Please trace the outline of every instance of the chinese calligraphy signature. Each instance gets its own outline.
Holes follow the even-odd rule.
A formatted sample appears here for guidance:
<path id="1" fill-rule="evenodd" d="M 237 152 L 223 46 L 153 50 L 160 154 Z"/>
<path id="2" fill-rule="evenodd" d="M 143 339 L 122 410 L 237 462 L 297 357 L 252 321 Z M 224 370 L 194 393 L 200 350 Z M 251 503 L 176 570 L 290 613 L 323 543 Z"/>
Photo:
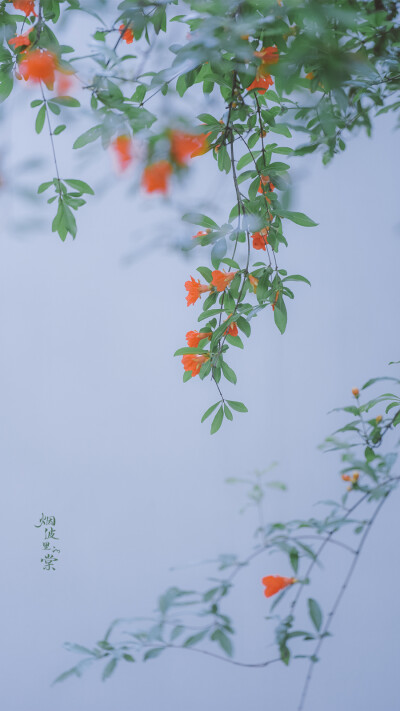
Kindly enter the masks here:
<path id="1" fill-rule="evenodd" d="M 54 516 L 47 516 L 42 513 L 40 520 L 38 525 L 35 525 L 36 528 L 44 527 L 44 539 L 42 542 L 42 552 L 45 551 L 44 556 L 41 560 L 44 570 L 55 570 L 55 563 L 59 560 L 55 556 L 56 554 L 60 554 L 60 549 L 56 548 L 56 543 L 59 539 L 56 535 L 56 530 L 55 528 L 56 520 Z"/>

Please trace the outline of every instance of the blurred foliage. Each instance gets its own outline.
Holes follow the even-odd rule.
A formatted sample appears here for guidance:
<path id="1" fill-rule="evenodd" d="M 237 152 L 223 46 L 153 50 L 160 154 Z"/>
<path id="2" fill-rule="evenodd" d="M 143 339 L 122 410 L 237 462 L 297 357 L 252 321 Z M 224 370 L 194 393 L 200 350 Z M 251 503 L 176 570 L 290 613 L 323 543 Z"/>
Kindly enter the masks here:
<path id="1" fill-rule="evenodd" d="M 298 659 L 308 659 L 309 666 L 298 709 L 303 707 L 315 664 L 319 660 L 323 642 L 330 636 L 333 619 L 348 586 L 365 543 L 378 514 L 399 483 L 400 476 L 395 470 L 399 441 L 395 439 L 395 429 L 400 423 L 400 379 L 394 377 L 372 378 L 359 390 L 353 390 L 353 404 L 338 409 L 353 418 L 324 442 L 322 449 L 339 453 L 341 457 L 341 485 L 347 488 L 338 499 L 317 502 L 324 509 L 320 516 L 281 522 L 265 522 L 264 503 L 272 488 L 285 490 L 285 485 L 270 478 L 270 470 L 256 472 L 253 477 L 227 479 L 229 484 L 244 485 L 247 490 L 246 505 L 256 510 L 257 527 L 247 555 L 221 554 L 215 561 L 215 571 L 201 590 L 170 587 L 160 596 L 153 618 L 116 619 L 98 643 L 91 648 L 68 643 L 65 648 L 84 656 L 80 662 L 57 678 L 57 682 L 72 676 L 80 676 L 86 668 L 95 662 L 106 662 L 101 677 L 106 680 L 121 662 L 148 661 L 172 649 L 187 649 L 244 667 L 258 668 L 280 663 L 287 665 Z M 239 578 L 249 577 L 249 567 L 258 557 L 263 557 L 266 572 L 289 571 L 295 578 L 278 577 L 278 589 L 269 593 L 266 597 L 276 596 L 260 629 L 263 639 L 270 637 L 269 647 L 275 645 L 275 652 L 259 662 L 245 662 L 234 655 L 235 622 L 227 612 L 227 599 L 233 594 Z M 332 545 L 345 557 L 345 562 L 331 572 L 334 600 L 330 607 L 313 597 L 313 583 L 317 584 L 325 554 Z M 395 390 L 364 400 L 370 388 L 387 380 Z M 266 557 L 277 553 L 273 563 Z M 304 629 L 304 619 L 307 614 L 309 623 Z"/>

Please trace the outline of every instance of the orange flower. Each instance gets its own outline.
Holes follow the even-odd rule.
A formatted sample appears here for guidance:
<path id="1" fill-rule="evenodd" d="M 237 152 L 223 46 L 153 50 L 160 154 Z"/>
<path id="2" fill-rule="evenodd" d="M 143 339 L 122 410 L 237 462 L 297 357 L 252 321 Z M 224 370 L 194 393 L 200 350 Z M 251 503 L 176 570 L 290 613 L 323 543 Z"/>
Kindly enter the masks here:
<path id="1" fill-rule="evenodd" d="M 168 185 L 172 170 L 171 164 L 166 160 L 162 160 L 145 167 L 142 178 L 142 187 L 149 193 L 157 191 L 166 194 L 168 190 Z"/>
<path id="2" fill-rule="evenodd" d="M 359 472 L 354 472 L 354 474 L 350 477 L 349 475 L 343 474 L 341 476 L 342 480 L 347 482 L 351 482 L 353 485 L 357 483 L 359 478 Z"/>
<path id="3" fill-rule="evenodd" d="M 291 585 L 298 581 L 294 578 L 290 578 L 279 576 L 267 576 L 262 579 L 262 584 L 266 587 L 263 594 L 267 597 L 271 597 L 285 588 L 290 585 Z"/>
<path id="4" fill-rule="evenodd" d="M 131 139 L 129 135 L 120 135 L 111 144 L 116 156 L 119 168 L 121 172 L 127 169 L 132 161 L 133 157 L 132 152 L 132 143 Z"/>
<path id="5" fill-rule="evenodd" d="M 356 398 L 360 397 L 359 396 L 359 389 L 357 388 L 353 388 L 352 391 L 353 396 Z"/>
<path id="6" fill-rule="evenodd" d="M 264 74 L 259 68 L 257 71 L 256 76 L 252 83 L 247 87 L 247 91 L 250 91 L 256 88 L 260 94 L 263 95 L 269 87 L 273 85 L 273 81 L 271 76 L 267 73 Z"/>
<path id="7" fill-rule="evenodd" d="M 200 238 L 208 235 L 211 231 L 210 229 L 205 229 L 207 230 L 201 230 L 195 235 L 193 235 L 192 239 Z"/>
<path id="8" fill-rule="evenodd" d="M 279 295 L 279 291 L 277 291 L 274 302 L 272 305 L 273 312 L 275 310 L 275 306 L 277 302 Z"/>
<path id="9" fill-rule="evenodd" d="M 268 190 L 273 191 L 274 191 L 275 187 L 269 180 L 269 176 L 261 176 L 260 183 L 258 190 L 258 193 L 264 193 L 264 191 L 263 187 L 266 186 Z M 266 195 L 266 199 L 270 202 L 269 198 Z"/>
<path id="10" fill-rule="evenodd" d="M 31 32 L 33 28 L 31 28 L 25 33 L 17 36 L 8 40 L 8 43 L 14 47 L 15 50 L 18 47 L 25 47 L 29 46 L 30 42 L 30 40 L 28 36 L 30 32 Z"/>
<path id="11" fill-rule="evenodd" d="M 183 356 L 181 361 L 185 371 L 192 371 L 192 377 L 195 377 L 199 372 L 201 367 L 208 359 L 210 355 L 190 354 L 183 355 Z"/>
<path id="12" fill-rule="evenodd" d="M 56 87 L 55 85 L 57 96 L 64 96 L 69 95 L 70 89 L 73 87 L 74 81 L 71 76 L 71 75 L 64 72 L 57 72 L 56 81 Z"/>
<path id="13" fill-rule="evenodd" d="M 205 154 L 206 152 L 210 150 L 210 146 L 208 140 L 207 140 L 211 133 L 211 131 L 205 134 L 199 134 L 196 136 L 197 144 L 191 155 L 192 158 Z"/>
<path id="14" fill-rule="evenodd" d="M 186 296 L 187 304 L 188 306 L 195 303 L 201 296 L 201 294 L 211 290 L 211 287 L 208 285 L 202 285 L 199 280 L 196 281 L 191 275 L 191 281 L 185 281 L 185 287 L 189 294 Z"/>
<path id="15" fill-rule="evenodd" d="M 249 280 L 255 294 L 258 284 L 258 278 L 257 278 L 251 274 L 248 275 Z"/>
<path id="16" fill-rule="evenodd" d="M 254 52 L 254 56 L 261 58 L 262 65 L 276 64 L 279 60 L 279 55 L 278 50 L 276 46 L 270 46 L 265 48 L 258 52 Z"/>
<path id="17" fill-rule="evenodd" d="M 49 90 L 53 89 L 55 77 L 55 72 L 58 65 L 58 61 L 56 55 L 46 50 L 37 49 L 25 54 L 26 58 L 19 64 L 19 71 L 25 80 L 29 80 L 35 83 L 39 83 L 43 81 Z"/>
<path id="18" fill-rule="evenodd" d="M 200 134 L 196 135 L 177 130 L 173 130 L 170 135 L 171 137 L 171 154 L 174 160 L 180 165 L 186 165 L 191 157 L 195 155 L 201 155 L 206 150 L 203 150 L 205 146 L 206 138 L 205 134 Z"/>
<path id="19" fill-rule="evenodd" d="M 212 336 L 212 332 L 204 332 L 190 331 L 186 333 L 186 340 L 189 347 L 197 348 L 201 340 L 206 338 L 210 340 Z"/>
<path id="20" fill-rule="evenodd" d="M 121 34 L 122 38 L 127 44 L 131 44 L 133 42 L 134 36 L 132 29 L 123 24 L 119 25 L 119 30 Z"/>
<path id="21" fill-rule="evenodd" d="M 269 229 L 268 228 L 264 228 L 258 232 L 257 232 L 252 235 L 253 243 L 253 248 L 257 250 L 261 250 L 261 249 L 265 251 L 268 244 L 267 238 Z"/>
<path id="22" fill-rule="evenodd" d="M 37 13 L 35 12 L 34 5 L 34 0 L 13 0 L 13 5 L 15 9 L 24 12 L 27 17 L 31 14 L 32 14 L 37 17 Z"/>
<path id="23" fill-rule="evenodd" d="M 215 270 L 212 273 L 212 277 L 211 285 L 215 287 L 218 292 L 222 292 L 226 289 L 228 285 L 233 279 L 236 273 L 237 272 L 233 272 L 227 273 L 225 271 Z"/>
<path id="24" fill-rule="evenodd" d="M 308 73 L 307 73 L 305 77 L 307 79 L 311 81 L 315 76 L 313 72 L 312 71 Z"/>
<path id="25" fill-rule="evenodd" d="M 224 334 L 229 335 L 232 337 L 234 337 L 238 336 L 238 327 L 236 323 L 237 322 L 232 322 L 225 331 Z"/>

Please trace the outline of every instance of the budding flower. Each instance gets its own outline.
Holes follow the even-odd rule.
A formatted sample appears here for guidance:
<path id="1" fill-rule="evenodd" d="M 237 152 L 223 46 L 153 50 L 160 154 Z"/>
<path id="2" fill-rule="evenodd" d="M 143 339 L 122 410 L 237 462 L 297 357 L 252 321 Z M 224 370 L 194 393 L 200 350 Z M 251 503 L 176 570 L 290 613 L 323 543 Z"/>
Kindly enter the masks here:
<path id="1" fill-rule="evenodd" d="M 376 423 L 379 424 L 382 420 L 382 416 L 380 415 L 379 414 L 376 418 Z"/>
<path id="2" fill-rule="evenodd" d="M 353 396 L 356 398 L 360 397 L 359 396 L 359 389 L 357 388 L 353 388 L 352 391 Z"/>

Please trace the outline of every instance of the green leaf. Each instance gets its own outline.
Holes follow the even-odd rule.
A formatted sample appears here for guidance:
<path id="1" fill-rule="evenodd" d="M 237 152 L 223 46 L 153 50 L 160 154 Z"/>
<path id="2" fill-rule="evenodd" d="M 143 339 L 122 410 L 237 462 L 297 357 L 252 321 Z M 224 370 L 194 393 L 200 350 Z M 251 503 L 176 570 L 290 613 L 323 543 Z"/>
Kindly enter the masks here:
<path id="1" fill-rule="evenodd" d="M 291 275 L 287 277 L 281 280 L 283 281 L 281 282 L 292 281 L 304 282 L 311 286 L 311 284 L 309 280 L 303 276 L 301 275 Z"/>
<path id="2" fill-rule="evenodd" d="M 229 367 L 225 361 L 221 360 L 221 368 L 224 375 L 226 379 L 234 384 L 238 383 L 237 382 L 237 378 L 235 372 Z"/>
<path id="3" fill-rule="evenodd" d="M 188 87 L 187 86 L 186 76 L 187 75 L 183 74 L 179 76 L 179 77 L 176 84 L 176 89 L 180 97 L 182 97 Z"/>
<path id="4" fill-rule="evenodd" d="M 318 224 L 308 217 L 303 213 L 279 209 L 277 211 L 280 216 L 286 218 L 290 220 L 296 224 L 307 227 L 317 226 Z"/>
<path id="5" fill-rule="evenodd" d="M 80 102 L 76 99 L 72 97 L 68 96 L 59 96 L 61 97 L 52 98 L 52 102 L 58 104 L 62 106 L 71 107 L 80 107 Z"/>
<path id="6" fill-rule="evenodd" d="M 268 129 L 270 132 L 285 136 L 289 138 L 293 137 L 289 129 L 286 125 L 282 124 L 276 124 L 273 126 L 269 125 Z"/>
<path id="7" fill-rule="evenodd" d="M 182 216 L 182 220 L 187 222 L 191 224 L 198 225 L 207 228 L 211 228 L 218 229 L 218 225 L 210 218 L 200 213 L 188 213 Z"/>
<path id="8" fill-rule="evenodd" d="M 231 411 L 225 402 L 224 407 L 224 413 L 226 418 L 231 421 L 233 420 L 233 416 Z"/>
<path id="9" fill-rule="evenodd" d="M 322 612 L 319 605 L 315 599 L 309 598 L 308 601 L 308 611 L 311 619 L 317 631 L 321 631 L 320 630 L 322 623 L 323 617 Z"/>
<path id="10" fill-rule="evenodd" d="M 143 100 L 146 94 L 147 90 L 147 86 L 143 84 L 140 84 L 136 89 L 133 95 L 132 94 L 131 100 L 140 104 Z"/>
<path id="11" fill-rule="evenodd" d="M 53 684 L 59 683 L 59 682 L 63 681 L 73 675 L 77 676 L 81 676 L 80 675 L 76 666 L 64 672 L 56 678 L 53 682 Z"/>
<path id="12" fill-rule="evenodd" d="M 245 155 L 240 158 L 237 164 L 237 170 L 240 170 L 247 165 L 253 161 L 253 157 L 255 160 L 261 153 L 261 151 L 256 151 L 254 152 L 245 154 Z"/>
<path id="13" fill-rule="evenodd" d="M 66 125 L 59 125 L 53 130 L 54 135 L 58 135 L 66 129 Z"/>
<path id="14" fill-rule="evenodd" d="M 115 669 L 117 664 L 117 660 L 114 658 L 112 658 L 105 667 L 102 674 L 102 680 L 104 681 L 111 676 Z"/>
<path id="15" fill-rule="evenodd" d="M 207 267 L 198 267 L 197 270 L 209 284 L 212 280 L 212 274 L 211 270 Z"/>
<path id="16" fill-rule="evenodd" d="M 287 312 L 285 304 L 280 295 L 278 301 L 275 306 L 274 313 L 274 320 L 276 325 L 281 333 L 282 334 L 284 333 L 286 328 L 287 322 Z"/>
<path id="17" fill-rule="evenodd" d="M 47 103 L 48 108 L 56 115 L 59 115 L 61 112 L 61 108 L 56 104 L 52 101 L 49 100 Z"/>
<path id="18" fill-rule="evenodd" d="M 0 74 L 0 103 L 6 100 L 10 94 L 13 88 L 13 79 L 11 75 L 7 74 Z"/>
<path id="19" fill-rule="evenodd" d="M 53 181 L 46 181 L 48 182 L 43 182 L 38 188 L 38 194 L 39 194 L 47 190 L 48 188 L 54 184 Z"/>
<path id="20" fill-rule="evenodd" d="M 65 181 L 68 185 L 81 193 L 85 193 L 89 194 L 94 195 L 94 192 L 92 188 L 85 182 L 81 180 L 75 179 L 65 179 Z"/>
<path id="21" fill-rule="evenodd" d="M 239 329 L 248 337 L 250 337 L 251 333 L 251 327 L 249 323 L 244 317 L 240 316 L 237 320 L 236 322 L 238 326 Z"/>
<path id="22" fill-rule="evenodd" d="M 83 147 L 89 143 L 94 141 L 98 139 L 102 134 L 103 126 L 100 124 L 89 129 L 79 136 L 75 141 L 72 148 L 77 149 Z"/>
<path id="23" fill-rule="evenodd" d="M 228 400 L 226 401 L 233 410 L 244 413 L 248 412 L 248 410 L 246 406 L 241 402 L 237 401 L 232 401 Z"/>
<path id="24" fill-rule="evenodd" d="M 143 657 L 143 661 L 146 661 L 157 657 L 163 652 L 165 648 L 163 647 L 158 647 L 149 650 L 145 653 Z"/>
<path id="25" fill-rule="evenodd" d="M 174 353 L 174 356 L 179 356 L 189 354 L 205 354 L 209 353 L 205 350 L 197 347 L 198 348 L 188 347 L 183 347 L 179 349 Z"/>
<path id="26" fill-rule="evenodd" d="M 220 124 L 218 119 L 207 113 L 203 113 L 205 114 L 201 114 L 197 117 L 201 123 L 212 126 L 213 125 L 219 126 L 221 129 L 221 124 Z"/>
<path id="27" fill-rule="evenodd" d="M 178 625 L 174 627 L 171 633 L 171 642 L 175 640 L 178 637 L 184 632 L 185 628 L 183 625 Z"/>
<path id="28" fill-rule="evenodd" d="M 46 116 L 46 108 L 44 104 L 39 110 L 38 114 L 37 115 L 35 123 L 35 127 L 36 133 L 40 134 L 43 128 Z"/>
<path id="29" fill-rule="evenodd" d="M 299 559 L 299 555 L 298 552 L 296 548 L 292 548 L 289 553 L 290 562 L 293 569 L 296 574 L 298 570 Z"/>
<path id="30" fill-rule="evenodd" d="M 240 269 L 240 265 L 234 260 L 230 258 L 224 257 L 226 258 L 222 258 L 221 261 L 222 262 L 225 264 L 226 264 L 232 268 L 238 270 Z"/>
<path id="31" fill-rule="evenodd" d="M 211 636 L 212 640 L 217 642 L 226 654 L 231 657 L 233 653 L 233 649 L 231 641 L 227 635 L 220 629 L 215 630 Z"/>
<path id="32" fill-rule="evenodd" d="M 217 432 L 221 426 L 223 420 L 224 414 L 222 404 L 214 418 L 212 423 L 210 432 L 213 434 Z"/>
<path id="33" fill-rule="evenodd" d="M 196 644 L 204 638 L 208 632 L 208 630 L 204 630 L 192 636 L 191 636 L 184 641 L 183 647 L 188 647 L 192 646 Z"/>
<path id="34" fill-rule="evenodd" d="M 209 417 L 219 404 L 220 401 L 219 401 L 213 405 L 206 410 L 201 419 L 201 423 L 202 423 Z"/>
<path id="35" fill-rule="evenodd" d="M 225 338 L 226 338 L 226 342 L 233 346 L 243 349 L 244 347 L 243 343 L 241 339 L 238 335 L 234 336 L 227 334 Z"/>
<path id="36" fill-rule="evenodd" d="M 123 655 L 123 659 L 126 661 L 131 662 L 135 662 L 135 660 L 133 656 L 129 654 L 125 653 Z"/>

